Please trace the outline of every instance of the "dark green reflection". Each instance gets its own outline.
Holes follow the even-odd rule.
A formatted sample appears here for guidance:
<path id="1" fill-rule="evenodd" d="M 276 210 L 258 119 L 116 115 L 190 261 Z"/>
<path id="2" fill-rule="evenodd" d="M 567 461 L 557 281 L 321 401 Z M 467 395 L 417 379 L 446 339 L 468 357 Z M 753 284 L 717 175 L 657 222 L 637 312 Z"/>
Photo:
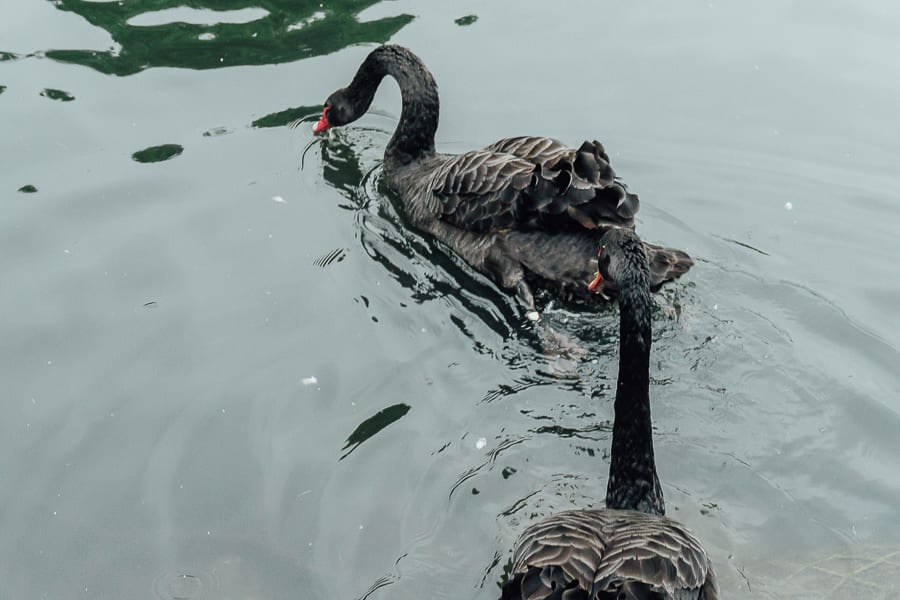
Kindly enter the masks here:
<path id="1" fill-rule="evenodd" d="M 339 459 L 343 460 L 364 442 L 391 424 L 395 422 L 407 414 L 410 409 L 409 405 L 401 403 L 393 405 L 382 410 L 364 421 L 351 433 L 342 449 L 347 451 Z"/>
<path id="2" fill-rule="evenodd" d="M 183 146 L 176 144 L 165 144 L 148 148 L 136 152 L 132 155 L 132 159 L 141 163 L 151 163 L 165 161 L 181 154 L 184 150 Z"/>
<path id="3" fill-rule="evenodd" d="M 26 193 L 35 193 L 39 190 L 33 185 L 28 184 L 23 186 L 18 189 L 19 192 Z"/>
<path id="4" fill-rule="evenodd" d="M 19 57 L 16 54 L 5 52 L 0 51 L 0 61 L 13 60 Z"/>
<path id="5" fill-rule="evenodd" d="M 0 94 L 1 94 L 7 89 L 6 86 L 4 86 L 0 85 Z"/>
<path id="6" fill-rule="evenodd" d="M 54 100 L 66 102 L 73 101 L 75 98 L 75 96 L 65 91 L 61 90 L 47 88 L 41 91 L 40 94 L 42 96 Z"/>
<path id="7" fill-rule="evenodd" d="M 105 74 L 130 75 L 151 67 L 175 67 L 195 69 L 207 69 L 239 65 L 276 64 L 334 52 L 350 45 L 364 43 L 383 43 L 414 18 L 410 15 L 400 15 L 362 23 L 356 18 L 359 13 L 375 4 L 379 0 L 339 0 L 323 3 L 319 0 L 257 0 L 252 4 L 245 0 L 144 0 L 140 2 L 94 2 L 83 0 L 57 0 L 54 4 L 58 9 L 76 13 L 92 24 L 107 31 L 121 48 L 117 51 L 48 50 L 46 56 L 55 60 L 87 66 Z M 127 21 L 143 13 L 183 7 L 220 11 L 253 8 L 264 8 L 269 14 L 259 19 L 245 23 L 191 24 L 180 22 L 151 26 L 130 26 Z"/>
<path id="8" fill-rule="evenodd" d="M 462 26 L 467 26 L 472 24 L 476 22 L 478 18 L 477 15 L 469 15 L 459 18 L 454 21 L 457 25 Z"/>
<path id="9" fill-rule="evenodd" d="M 305 119 L 314 116 L 318 116 L 322 111 L 322 105 L 314 106 L 303 106 L 287 109 L 274 113 L 269 114 L 253 121 L 251 127 L 260 128 L 267 128 L 285 126 Z"/>

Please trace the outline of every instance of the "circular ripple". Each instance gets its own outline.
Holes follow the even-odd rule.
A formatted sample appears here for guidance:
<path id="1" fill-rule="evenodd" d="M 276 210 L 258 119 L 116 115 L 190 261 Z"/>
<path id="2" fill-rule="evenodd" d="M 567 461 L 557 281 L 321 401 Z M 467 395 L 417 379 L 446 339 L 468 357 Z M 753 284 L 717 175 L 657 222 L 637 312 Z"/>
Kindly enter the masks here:
<path id="1" fill-rule="evenodd" d="M 211 591 L 214 581 L 208 574 L 191 572 L 184 570 L 177 570 L 160 575 L 154 582 L 154 591 L 161 600 L 195 600 L 204 597 L 204 592 Z"/>

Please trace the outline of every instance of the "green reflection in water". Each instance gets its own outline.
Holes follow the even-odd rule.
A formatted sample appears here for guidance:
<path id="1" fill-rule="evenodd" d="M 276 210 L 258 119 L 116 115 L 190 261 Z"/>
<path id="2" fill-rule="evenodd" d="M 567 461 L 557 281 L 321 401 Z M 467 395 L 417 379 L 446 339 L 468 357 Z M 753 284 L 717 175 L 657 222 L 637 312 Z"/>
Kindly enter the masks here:
<path id="1" fill-rule="evenodd" d="M 141 163 L 148 163 L 161 162 L 172 158 L 181 154 L 184 150 L 183 146 L 176 144 L 166 144 L 147 148 L 136 152 L 132 155 L 132 159 Z"/>
<path id="2" fill-rule="evenodd" d="M 381 431 L 407 414 L 411 407 L 407 404 L 399 403 L 383 409 L 371 417 L 362 422 L 350 435 L 347 439 L 345 445 L 341 450 L 347 450 L 340 458 L 341 461 L 358 448 L 361 444 Z"/>
<path id="3" fill-rule="evenodd" d="M 33 185 L 28 184 L 30 185 L 25 185 L 19 188 L 18 191 L 24 193 L 35 193 L 39 190 Z"/>
<path id="4" fill-rule="evenodd" d="M 63 90 L 53 89 L 48 88 L 41 91 L 40 94 L 42 96 L 54 100 L 65 102 L 73 101 L 75 98 L 75 96 Z"/>
<path id="5" fill-rule="evenodd" d="M 317 117 L 322 111 L 322 105 L 316 105 L 314 106 L 303 106 L 287 109 L 274 113 L 269 114 L 253 121 L 251 125 L 255 128 L 265 128 L 278 127 L 293 124 L 314 116 Z"/>
<path id="6" fill-rule="evenodd" d="M 247 0 L 144 0 L 140 2 L 95 2 L 83 0 L 57 0 L 54 5 L 61 10 L 76 13 L 92 24 L 107 31 L 121 47 L 119 51 L 50 50 L 45 53 L 50 59 L 87 66 L 105 74 L 130 75 L 152 67 L 174 67 L 196 69 L 208 69 L 240 65 L 276 64 L 334 52 L 353 44 L 385 42 L 414 18 L 410 15 L 401 15 L 360 23 L 356 16 L 379 0 L 340 0 L 323 3 L 319 0 L 258 0 L 250 7 Z M 245 23 L 224 23 L 194 24 L 178 22 L 147 26 L 129 25 L 128 20 L 145 13 L 184 7 L 220 11 L 259 8 L 269 11 L 265 17 Z"/>
<path id="7" fill-rule="evenodd" d="M 4 86 L 0 85 L 0 94 L 1 94 L 7 89 L 6 86 Z"/>
<path id="8" fill-rule="evenodd" d="M 477 15 L 467 15 L 459 18 L 454 21 L 457 25 L 462 26 L 467 26 L 472 24 L 476 22 L 478 18 Z"/>

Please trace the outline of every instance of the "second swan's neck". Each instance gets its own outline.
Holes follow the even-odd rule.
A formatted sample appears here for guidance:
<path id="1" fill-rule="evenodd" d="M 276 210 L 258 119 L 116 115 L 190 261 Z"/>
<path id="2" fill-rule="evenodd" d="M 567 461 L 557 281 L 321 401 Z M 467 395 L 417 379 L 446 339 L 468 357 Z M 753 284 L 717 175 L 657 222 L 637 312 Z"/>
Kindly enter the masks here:
<path id="1" fill-rule="evenodd" d="M 385 151 L 386 163 L 396 162 L 407 164 L 423 157 L 434 154 L 434 140 L 439 118 L 439 103 L 437 86 L 430 72 L 416 55 L 405 48 L 393 45 L 384 45 L 371 52 L 361 66 L 347 90 L 354 104 L 364 106 L 363 111 L 368 108 L 380 82 L 387 75 L 393 76 L 401 89 L 402 109 L 399 123 Z"/>
<path id="2" fill-rule="evenodd" d="M 665 512 L 662 492 L 655 468 L 649 395 L 649 363 L 651 340 L 650 306 L 651 302 L 646 257 L 627 257 L 634 265 L 620 282 L 620 347 L 619 370 L 614 408 L 614 420 L 610 467 L 606 500 L 607 508 L 636 510 L 642 512 L 661 515 Z"/>

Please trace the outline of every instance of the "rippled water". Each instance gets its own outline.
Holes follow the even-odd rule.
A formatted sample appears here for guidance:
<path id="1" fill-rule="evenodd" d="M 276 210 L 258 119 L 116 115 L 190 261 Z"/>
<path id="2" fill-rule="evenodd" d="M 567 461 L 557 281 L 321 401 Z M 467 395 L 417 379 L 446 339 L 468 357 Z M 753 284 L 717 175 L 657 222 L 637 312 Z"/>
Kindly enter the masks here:
<path id="1" fill-rule="evenodd" d="M 0 11 L 0 212 L 2 414 L 0 435 L 0 596 L 14 598 L 362 598 L 494 598 L 516 537 L 527 524 L 558 509 L 598 505 L 604 495 L 616 364 L 616 309 L 581 314 L 550 306 L 547 319 L 590 352 L 584 361 L 547 354 L 513 301 L 436 245 L 403 227 L 382 182 L 380 155 L 400 112 L 396 85 L 384 85 L 369 115 L 354 126 L 314 142 L 307 121 L 330 91 L 346 83 L 372 45 L 389 39 L 415 49 L 432 68 L 442 93 L 441 150 L 462 152 L 514 134 L 545 134 L 573 143 L 602 138 L 619 173 L 642 198 L 639 229 L 644 238 L 687 249 L 698 260 L 694 270 L 656 298 L 652 369 L 657 455 L 670 513 L 690 526 L 710 550 L 727 598 L 891 597 L 900 586 L 900 439 L 898 283 L 900 212 L 896 113 L 900 91 L 900 10 L 891 2 L 797 2 L 777 5 L 568 3 L 306 2 L 229 3 L 233 13 L 184 8 L 175 2 L 10 1 Z"/>

